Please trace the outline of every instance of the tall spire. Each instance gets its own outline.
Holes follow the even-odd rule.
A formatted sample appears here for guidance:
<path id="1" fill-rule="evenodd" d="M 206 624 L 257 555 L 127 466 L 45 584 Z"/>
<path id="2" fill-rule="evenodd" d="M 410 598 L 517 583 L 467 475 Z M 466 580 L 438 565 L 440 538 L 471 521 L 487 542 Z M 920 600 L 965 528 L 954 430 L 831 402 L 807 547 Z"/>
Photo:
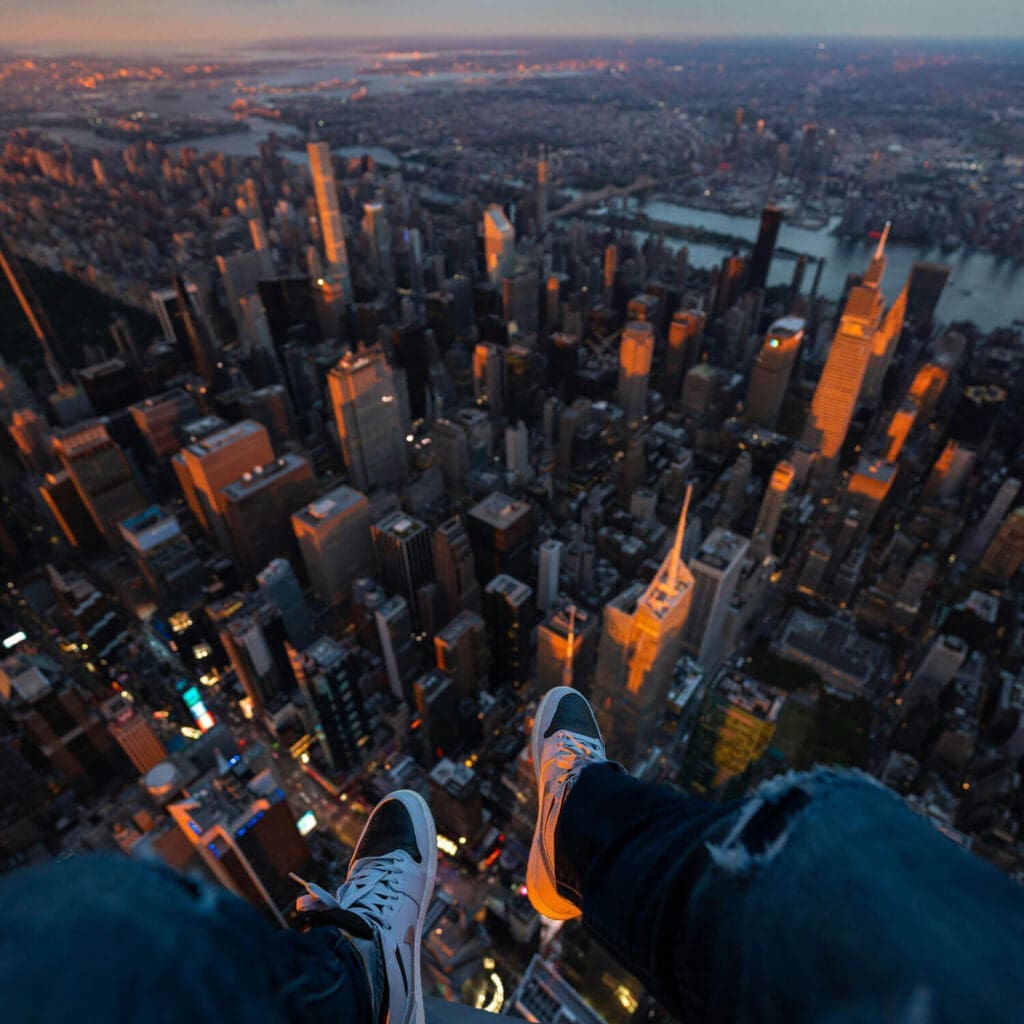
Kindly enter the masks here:
<path id="1" fill-rule="evenodd" d="M 569 613 L 569 628 L 567 640 L 566 654 L 563 669 L 562 685 L 569 687 L 573 687 L 574 636 L 575 626 L 576 608 L 575 604 L 571 604 L 568 609 Z"/>
<path id="2" fill-rule="evenodd" d="M 884 252 L 891 228 L 891 220 L 887 220 L 882 231 L 874 256 L 874 260 L 881 260 L 884 256 Z"/>
<path id="3" fill-rule="evenodd" d="M 682 546 L 685 535 L 688 514 L 688 510 L 692 492 L 692 485 L 688 485 L 686 491 L 668 567 L 668 576 L 667 581 L 670 588 L 674 590 L 678 585 Z"/>

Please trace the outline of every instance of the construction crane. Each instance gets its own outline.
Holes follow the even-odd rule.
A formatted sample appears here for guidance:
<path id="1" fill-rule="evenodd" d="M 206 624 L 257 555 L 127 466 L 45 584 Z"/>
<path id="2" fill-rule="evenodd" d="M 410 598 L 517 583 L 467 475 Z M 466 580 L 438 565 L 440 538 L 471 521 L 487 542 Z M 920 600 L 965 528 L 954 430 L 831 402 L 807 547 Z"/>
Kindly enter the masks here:
<path id="1" fill-rule="evenodd" d="M 58 388 L 63 388 L 67 383 L 64 371 L 56 355 L 59 344 L 55 333 L 26 275 L 18 257 L 4 233 L 0 230 L 0 264 L 30 326 L 43 351 L 45 363 Z"/>

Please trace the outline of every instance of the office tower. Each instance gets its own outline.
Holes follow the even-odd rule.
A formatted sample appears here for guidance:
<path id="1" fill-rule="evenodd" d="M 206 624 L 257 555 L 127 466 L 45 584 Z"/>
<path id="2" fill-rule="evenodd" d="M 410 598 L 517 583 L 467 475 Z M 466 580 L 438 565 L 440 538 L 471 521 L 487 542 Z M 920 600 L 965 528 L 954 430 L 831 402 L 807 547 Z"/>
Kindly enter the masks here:
<path id="1" fill-rule="evenodd" d="M 441 471 L 446 490 L 456 495 L 462 494 L 465 489 L 465 480 L 470 467 L 469 441 L 466 433 L 459 424 L 443 418 L 435 419 L 431 429 L 431 436 L 435 462 Z"/>
<path id="2" fill-rule="evenodd" d="M 683 377 L 696 364 L 703 339 L 703 331 L 706 317 L 702 311 L 691 309 L 676 311 L 669 327 L 667 351 L 664 372 L 664 396 L 668 402 L 673 404 L 679 400 Z"/>
<path id="3" fill-rule="evenodd" d="M 526 971 L 511 997 L 510 1004 L 515 1011 L 515 1015 L 538 1024 L 566 1024 L 570 1021 L 580 1024 L 605 1024 L 605 1017 L 595 1011 L 559 973 L 554 964 L 535 953 Z M 621 1000 L 629 990 L 625 990 L 618 996 Z"/>
<path id="4" fill-rule="evenodd" d="M 1001 485 L 981 520 L 969 534 L 959 554 L 959 558 L 969 563 L 979 559 L 987 549 L 995 536 L 1000 524 L 1009 511 L 1021 489 L 1021 480 L 1012 477 L 1006 479 Z"/>
<path id="5" fill-rule="evenodd" d="M 266 428 L 275 449 L 295 441 L 294 415 L 291 402 L 285 387 L 280 384 L 272 384 L 256 389 L 242 397 L 239 404 L 243 413 L 247 418 L 260 423 Z"/>
<path id="6" fill-rule="evenodd" d="M 169 814 L 219 883 L 260 910 L 277 925 L 285 928 L 285 916 L 294 904 L 295 883 L 288 875 L 306 873 L 311 857 L 283 791 L 269 768 L 258 770 L 256 765 L 235 755 L 188 786 L 185 798 L 168 805 Z"/>
<path id="7" fill-rule="evenodd" d="M 886 312 L 881 324 L 872 339 L 871 353 L 865 376 L 862 393 L 862 401 L 871 408 L 876 407 L 880 399 L 884 380 L 896 351 L 902 334 L 906 312 L 909 286 L 905 284 L 899 295 Z"/>
<path id="8" fill-rule="evenodd" d="M 311 587 L 326 604 L 332 605 L 348 599 L 355 578 L 372 575 L 373 565 L 369 504 L 366 495 L 342 484 L 292 515 L 291 522 Z"/>
<path id="9" fill-rule="evenodd" d="M 292 514 L 302 506 L 309 503 L 315 494 L 315 482 L 311 465 L 305 457 L 289 454 L 243 474 L 241 478 L 223 488 L 224 520 L 237 564 L 246 575 L 253 576 L 273 558 L 290 556 L 294 545 L 290 525 Z"/>
<path id="10" fill-rule="evenodd" d="M 714 317 L 718 318 L 737 301 L 740 295 L 745 271 L 745 260 L 738 255 L 734 254 L 723 259 L 718 279 L 714 305 Z"/>
<path id="11" fill-rule="evenodd" d="M 689 564 L 694 581 L 692 602 L 684 633 L 684 643 L 705 667 L 710 669 L 729 652 L 724 649 L 723 634 L 727 612 L 738 582 L 743 562 L 749 546 L 748 540 L 720 527 L 714 530 L 703 542 L 696 557 Z"/>
<path id="12" fill-rule="evenodd" d="M 795 470 L 789 462 L 783 461 L 776 465 L 762 500 L 754 530 L 751 546 L 752 553 L 759 558 L 772 553 L 772 546 L 786 501 L 790 494 L 795 480 Z"/>
<path id="13" fill-rule="evenodd" d="M 197 289 L 188 287 L 180 276 L 176 275 L 174 281 L 179 321 L 184 334 L 196 373 L 209 384 L 213 383 L 218 367 L 220 347 L 213 333 L 212 328 L 201 305 Z"/>
<path id="14" fill-rule="evenodd" d="M 139 713 L 133 703 L 118 695 L 105 702 L 102 708 L 111 735 L 140 775 L 144 775 L 167 758 L 167 749 L 154 732 L 147 715 Z"/>
<path id="15" fill-rule="evenodd" d="M 839 456 L 857 405 L 871 353 L 872 339 L 881 322 L 884 299 L 880 290 L 881 279 L 885 268 L 884 250 L 888 234 L 888 223 L 862 284 L 852 288 L 831 346 L 813 400 L 802 440 L 817 447 L 825 461 L 832 464 Z"/>
<path id="16" fill-rule="evenodd" d="M 484 342 L 476 345 L 473 354 L 473 396 L 478 404 L 485 404 L 493 418 L 500 419 L 502 415 L 504 387 L 504 352 L 499 346 Z"/>
<path id="17" fill-rule="evenodd" d="M 439 760 L 430 773 L 430 804 L 440 830 L 447 833 L 460 843 L 464 843 L 476 837 L 480 833 L 483 823 L 483 812 L 479 779 L 473 769 L 446 757 Z"/>
<path id="18" fill-rule="evenodd" d="M 534 528 L 532 508 L 528 502 L 512 498 L 496 490 L 471 509 L 466 517 L 466 527 L 473 550 L 477 579 L 483 585 L 502 572 L 524 579 L 532 575 L 530 546 Z"/>
<path id="19" fill-rule="evenodd" d="M 870 529 L 879 509 L 890 493 L 898 472 L 898 464 L 881 459 L 861 456 L 854 471 L 849 477 L 847 488 L 851 508 L 858 510 L 860 523 L 858 533 L 858 539 L 864 536 Z"/>
<path id="20" fill-rule="evenodd" d="M 958 636 L 941 634 L 935 638 L 917 669 L 911 682 L 912 687 L 919 680 L 929 680 L 944 686 L 951 682 L 965 662 L 969 651 L 967 643 Z"/>
<path id="21" fill-rule="evenodd" d="M 701 363 L 689 369 L 684 379 L 681 402 L 683 413 L 693 416 L 699 416 L 709 412 L 717 400 L 718 392 L 719 375 L 716 368 L 707 363 Z"/>
<path id="22" fill-rule="evenodd" d="M 322 637 L 304 652 L 291 651 L 293 672 L 313 717 L 314 731 L 324 757 L 334 773 L 354 771 L 362 764 L 368 751 L 371 736 L 364 706 L 358 684 L 356 658 L 342 644 L 328 637 Z"/>
<path id="23" fill-rule="evenodd" d="M 513 272 L 515 260 L 515 233 L 501 206 L 493 203 L 485 211 L 483 220 L 485 268 L 492 285 L 500 286 L 502 279 Z"/>
<path id="24" fill-rule="evenodd" d="M 510 325 L 514 324 L 516 330 L 521 337 L 528 337 L 536 334 L 539 324 L 539 296 L 540 280 L 536 271 L 529 270 L 508 275 L 501 281 L 502 293 L 502 307 L 504 320 Z"/>
<path id="25" fill-rule="evenodd" d="M 559 594 L 560 580 L 561 553 L 564 545 L 560 541 L 550 538 L 540 545 L 539 550 L 538 582 L 537 589 L 537 606 L 540 611 L 546 614 L 550 611 Z"/>
<path id="26" fill-rule="evenodd" d="M 473 552 L 469 537 L 460 518 L 456 516 L 439 525 L 434 532 L 432 539 L 432 549 L 434 576 L 444 595 L 449 615 L 454 616 L 463 610 L 480 611 L 480 589 L 476 578 Z"/>
<path id="27" fill-rule="evenodd" d="M 732 780 L 740 780 L 746 771 L 765 755 L 775 734 L 786 698 L 783 693 L 736 670 L 724 670 L 716 677 L 714 688 L 702 705 L 699 719 L 694 728 L 688 750 L 684 773 L 689 789 L 699 796 L 710 796 L 717 792 L 721 794 Z M 734 786 L 724 791 L 728 796 L 739 795 Z"/>
<path id="28" fill-rule="evenodd" d="M 1010 581 L 1016 574 L 1024 560 L 1024 507 L 1018 507 L 1009 514 L 999 528 L 995 536 L 987 547 L 981 560 L 980 567 L 982 571 L 1003 581 Z"/>
<path id="29" fill-rule="evenodd" d="M 412 639 L 413 622 L 407 602 L 400 594 L 393 594 L 380 603 L 374 610 L 374 620 L 390 689 L 393 696 L 400 700 L 405 700 L 408 686 L 416 672 L 419 660 Z"/>
<path id="30" fill-rule="evenodd" d="M 891 462 L 896 462 L 915 424 L 919 411 L 919 407 L 916 401 L 908 398 L 903 401 L 894 412 L 886 432 L 886 444 L 885 459 Z"/>
<path id="31" fill-rule="evenodd" d="M 214 534 L 226 549 L 230 549 L 223 517 L 225 500 L 222 489 L 255 467 L 270 462 L 274 456 L 266 429 L 255 421 L 245 420 L 206 436 L 182 448 L 171 461 L 189 507 L 206 532 Z"/>
<path id="32" fill-rule="evenodd" d="M 146 399 L 131 406 L 130 411 L 133 419 L 154 457 L 158 459 L 175 454 L 181 447 L 177 432 L 179 427 L 197 418 L 198 410 L 192 395 L 180 388 L 173 388 L 156 397 Z"/>
<path id="33" fill-rule="evenodd" d="M 937 403 L 944 391 L 949 379 L 949 370 L 948 366 L 932 363 L 927 363 L 920 368 L 915 376 L 907 396 L 918 403 L 922 420 L 930 419 Z"/>
<path id="34" fill-rule="evenodd" d="M 782 211 L 778 206 L 768 205 L 762 210 L 758 235 L 750 259 L 747 283 L 748 289 L 765 289 L 782 219 Z"/>
<path id="35" fill-rule="evenodd" d="M 316 637 L 312 613 L 303 595 L 301 587 L 290 562 L 285 557 L 272 559 L 256 577 L 260 594 L 276 606 L 281 616 L 288 642 L 298 650 L 302 650 L 311 644 Z"/>
<path id="36" fill-rule="evenodd" d="M 356 353 L 348 352 L 328 374 L 328 386 L 346 468 L 352 485 L 363 492 L 400 485 L 407 477 L 407 463 L 405 445 L 406 426 L 402 421 L 401 407 L 392 370 L 383 353 L 377 347 Z"/>
<path id="37" fill-rule="evenodd" d="M 487 632 L 483 618 L 475 611 L 463 610 L 438 632 L 434 638 L 435 655 L 437 667 L 451 677 L 460 699 L 474 697 L 480 690 L 488 688 L 490 655 Z"/>
<path id="38" fill-rule="evenodd" d="M 485 586 L 482 597 L 483 616 L 486 623 L 490 640 L 492 659 L 491 679 L 496 687 L 519 686 L 528 679 L 530 671 L 530 634 L 533 616 L 533 591 L 528 585 L 507 574 L 498 574 Z"/>
<path id="39" fill-rule="evenodd" d="M 977 457 L 977 449 L 950 439 L 935 462 L 925 487 L 925 495 L 946 499 L 955 497 L 960 491 L 973 468 Z"/>
<path id="40" fill-rule="evenodd" d="M 190 607 L 200 598 L 206 575 L 202 565 L 189 539 L 182 531 L 175 515 L 156 506 L 151 506 L 139 514 L 125 520 L 118 525 L 129 554 L 158 604 L 165 610 L 178 610 Z"/>
<path id="41" fill-rule="evenodd" d="M 536 223 L 536 233 L 539 239 L 544 234 L 547 228 L 547 196 L 549 172 L 548 165 L 543 145 L 539 153 L 536 170 L 537 178 L 537 200 Z"/>
<path id="42" fill-rule="evenodd" d="M 327 276 L 332 284 L 341 287 L 337 303 L 333 303 L 338 319 L 347 303 L 351 302 L 353 293 L 350 278 L 348 256 L 343 222 L 338 199 L 338 193 L 329 144 L 325 142 L 309 142 L 307 146 L 322 237 L 325 251 Z"/>
<path id="43" fill-rule="evenodd" d="M 95 413 L 100 416 L 113 415 L 130 405 L 138 396 L 141 390 L 141 383 L 137 364 L 134 359 L 119 355 L 82 368 L 77 373 L 78 381 Z"/>
<path id="44" fill-rule="evenodd" d="M 99 420 L 88 420 L 74 427 L 56 431 L 53 440 L 53 449 L 62 467 L 73 483 L 81 501 L 88 511 L 96 528 L 108 543 L 115 545 L 121 540 L 118 524 L 143 510 L 147 504 L 137 487 L 129 465 L 121 448 L 108 434 L 105 423 Z"/>
<path id="45" fill-rule="evenodd" d="M 379 580 L 387 591 L 401 594 L 408 604 L 415 622 L 419 625 L 417 602 L 417 592 L 421 586 L 433 580 L 432 550 L 429 529 L 423 522 L 405 513 L 396 511 L 389 514 L 370 527 L 374 554 L 379 570 Z"/>
<path id="46" fill-rule="evenodd" d="M 599 638 L 599 616 L 578 606 L 564 603 L 552 610 L 538 627 L 536 644 L 537 654 L 537 687 L 542 692 L 559 685 L 571 685 L 586 695 L 590 693 Z"/>
<path id="47" fill-rule="evenodd" d="M 532 476 L 529 454 L 529 431 L 521 419 L 515 427 L 510 425 L 505 428 L 506 469 L 521 482 L 529 480 Z"/>
<path id="48" fill-rule="evenodd" d="M 728 482 L 725 488 L 718 518 L 726 523 L 730 523 L 739 518 L 744 508 L 746 491 L 752 469 L 752 458 L 749 449 L 743 449 L 739 454 L 728 472 Z"/>
<path id="49" fill-rule="evenodd" d="M 19 459 L 27 472 L 42 475 L 55 468 L 52 450 L 52 439 L 48 422 L 29 407 L 13 410 L 8 427 L 8 431 L 14 443 Z M 2 383 L 0 383 L 0 393 L 2 393 Z"/>
<path id="50" fill-rule="evenodd" d="M 391 231 L 386 211 L 382 202 L 364 203 L 363 230 L 369 241 L 371 271 L 379 289 L 387 294 L 393 289 L 394 281 L 391 240 Z"/>
<path id="51" fill-rule="evenodd" d="M 933 319 L 935 310 L 944 290 L 952 269 L 949 265 L 925 261 L 917 261 L 912 266 L 907 285 L 906 316 L 911 319 Z"/>
<path id="52" fill-rule="evenodd" d="M 249 346 L 261 344 L 261 339 L 252 335 L 248 329 L 250 315 L 246 311 L 246 305 L 255 303 L 262 307 L 258 289 L 258 282 L 267 277 L 266 257 L 261 251 L 252 250 L 226 256 L 216 255 L 216 263 L 222 279 L 227 305 L 239 335 L 245 345 Z"/>
<path id="53" fill-rule="evenodd" d="M 453 680 L 439 669 L 432 669 L 416 680 L 413 686 L 415 704 L 418 714 L 418 722 L 412 724 L 413 731 L 422 727 L 423 749 L 426 762 L 432 765 L 458 746 L 457 704 L 458 698 Z"/>
<path id="54" fill-rule="evenodd" d="M 690 494 L 688 489 L 672 545 L 651 582 L 646 588 L 640 583 L 633 584 L 606 604 L 594 678 L 592 702 L 611 755 L 631 760 L 644 755 L 654 735 L 673 681 L 674 669 L 682 648 L 683 630 L 690 610 L 694 578 L 681 559 Z"/>
<path id="55" fill-rule="evenodd" d="M 38 492 L 46 507 L 67 542 L 73 547 L 86 552 L 96 551 L 103 544 L 103 536 L 96 526 L 71 477 L 65 470 L 46 473 L 38 488 Z"/>
<path id="56" fill-rule="evenodd" d="M 641 321 L 634 321 L 627 324 L 623 330 L 619 354 L 619 370 L 617 400 L 628 424 L 639 423 L 645 414 L 648 384 L 654 349 L 654 330 L 652 324 Z"/>
<path id="57" fill-rule="evenodd" d="M 551 386 L 565 403 L 571 404 L 576 399 L 580 346 L 578 337 L 559 331 L 550 335 L 548 356 L 549 382 Z"/>
<path id="58" fill-rule="evenodd" d="M 49 764 L 56 774 L 79 792 L 87 793 L 114 780 L 124 766 L 120 753 L 102 718 L 94 709 L 91 697 L 76 684 L 51 678 L 27 656 L 14 652 L 0 658 L 0 708 L 26 740 Z"/>
<path id="59" fill-rule="evenodd" d="M 274 605 L 257 595 L 233 594 L 207 604 L 206 613 L 250 702 L 254 715 L 260 718 L 272 718 L 287 702 L 295 687 L 286 647 L 287 639 L 280 610 Z"/>
<path id="60" fill-rule="evenodd" d="M 793 368 L 797 360 L 805 329 L 805 320 L 795 317 L 787 317 L 773 322 L 752 369 L 747 398 L 747 418 L 751 422 L 774 431 L 776 426 Z"/>

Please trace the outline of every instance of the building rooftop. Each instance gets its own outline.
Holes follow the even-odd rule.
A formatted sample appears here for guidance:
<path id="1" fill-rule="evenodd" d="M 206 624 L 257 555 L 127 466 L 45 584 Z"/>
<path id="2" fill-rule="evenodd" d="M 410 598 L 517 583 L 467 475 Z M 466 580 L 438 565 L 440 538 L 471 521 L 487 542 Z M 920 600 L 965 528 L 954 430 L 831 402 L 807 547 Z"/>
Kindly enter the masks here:
<path id="1" fill-rule="evenodd" d="M 511 605 L 518 607 L 526 603 L 532 594 L 532 589 L 526 584 L 507 574 L 499 574 L 488 583 L 485 589 L 486 593 L 504 595 Z"/>
<path id="2" fill-rule="evenodd" d="M 263 425 L 251 420 L 244 420 L 201 438 L 187 447 L 196 458 L 201 458 L 230 446 L 251 435 L 265 431 Z M 194 424 L 188 424 L 186 429 L 190 434 Z M 201 420 L 199 424 L 207 421 Z"/>
<path id="3" fill-rule="evenodd" d="M 532 506 L 527 502 L 512 498 L 501 492 L 496 491 L 489 495 L 470 510 L 470 515 L 497 529 L 506 529 L 532 513 Z"/>
<path id="4" fill-rule="evenodd" d="M 389 514 L 375 524 L 375 529 L 383 533 L 389 534 L 395 537 L 400 541 L 405 541 L 427 529 L 426 525 L 421 521 L 406 513 L 396 511 Z"/>
<path id="5" fill-rule="evenodd" d="M 333 489 L 318 499 L 294 513 L 293 518 L 315 529 L 328 525 L 339 516 L 362 502 L 366 502 L 365 495 L 351 487 L 343 485 Z"/>
<path id="6" fill-rule="evenodd" d="M 704 540 L 694 561 L 718 570 L 723 570 L 746 552 L 749 543 L 747 539 L 723 528 L 719 527 L 713 530 L 711 534 Z"/>
<path id="7" fill-rule="evenodd" d="M 241 478 L 221 489 L 227 501 L 242 501 L 274 483 L 290 472 L 308 463 L 302 456 L 288 454 L 264 465 L 255 467 L 251 472 L 246 472 Z"/>

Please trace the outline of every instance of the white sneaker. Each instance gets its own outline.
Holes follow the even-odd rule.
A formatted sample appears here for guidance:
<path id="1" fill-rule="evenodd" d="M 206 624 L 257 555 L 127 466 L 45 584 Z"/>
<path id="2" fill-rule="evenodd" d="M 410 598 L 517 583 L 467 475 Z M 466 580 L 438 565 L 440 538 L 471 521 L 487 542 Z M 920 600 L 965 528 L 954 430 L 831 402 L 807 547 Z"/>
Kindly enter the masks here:
<path id="1" fill-rule="evenodd" d="M 437 859 L 436 830 L 429 806 L 419 794 L 406 789 L 392 793 L 377 805 L 367 821 L 354 852 L 345 881 L 334 895 L 315 884 L 293 876 L 310 894 L 297 901 L 299 910 L 330 909 L 351 912 L 373 928 L 387 981 L 386 1012 L 378 1015 L 381 1024 L 425 1024 L 420 972 L 420 950 L 423 925 L 435 883 Z"/>
<path id="2" fill-rule="evenodd" d="M 533 906 L 543 916 L 557 920 L 567 920 L 581 916 L 581 909 L 559 891 L 555 868 L 555 831 L 565 798 L 583 767 L 606 760 L 604 743 L 590 704 L 577 690 L 560 685 L 550 690 L 539 703 L 530 739 L 531 753 L 537 778 L 538 800 L 538 815 L 528 861 L 527 878 L 528 895 Z"/>

